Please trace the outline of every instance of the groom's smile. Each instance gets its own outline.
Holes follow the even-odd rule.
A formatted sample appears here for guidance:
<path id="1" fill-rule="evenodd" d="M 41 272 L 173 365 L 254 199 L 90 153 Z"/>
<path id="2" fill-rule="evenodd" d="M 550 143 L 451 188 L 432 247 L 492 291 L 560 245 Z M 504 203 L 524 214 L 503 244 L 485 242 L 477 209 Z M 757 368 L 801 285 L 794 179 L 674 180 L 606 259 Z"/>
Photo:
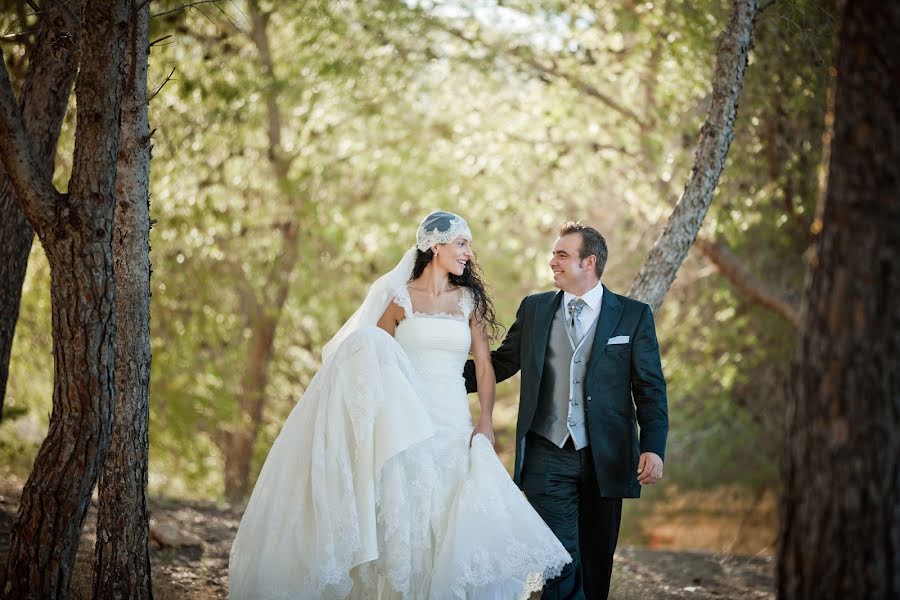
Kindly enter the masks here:
<path id="1" fill-rule="evenodd" d="M 581 295 L 596 285 L 597 281 L 594 276 L 593 264 L 585 264 L 585 259 L 580 258 L 582 240 L 580 234 L 567 234 L 558 238 L 554 246 L 551 259 L 549 264 L 554 276 L 554 284 L 560 289 L 577 295 Z"/>

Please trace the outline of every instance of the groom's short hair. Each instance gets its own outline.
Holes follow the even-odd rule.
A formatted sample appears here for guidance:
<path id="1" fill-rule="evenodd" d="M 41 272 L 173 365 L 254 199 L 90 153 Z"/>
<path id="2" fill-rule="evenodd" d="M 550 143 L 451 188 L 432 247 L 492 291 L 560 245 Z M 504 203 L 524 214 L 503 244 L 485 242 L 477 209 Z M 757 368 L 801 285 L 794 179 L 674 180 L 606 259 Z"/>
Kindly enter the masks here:
<path id="1" fill-rule="evenodd" d="M 593 255 L 597 257 L 595 271 L 598 278 L 601 278 L 608 258 L 608 249 L 604 237 L 595 229 L 591 227 L 575 221 L 569 221 L 560 226 L 559 233 L 560 237 L 571 234 L 580 234 L 582 241 L 580 249 L 579 258 L 583 260 L 589 256 Z"/>

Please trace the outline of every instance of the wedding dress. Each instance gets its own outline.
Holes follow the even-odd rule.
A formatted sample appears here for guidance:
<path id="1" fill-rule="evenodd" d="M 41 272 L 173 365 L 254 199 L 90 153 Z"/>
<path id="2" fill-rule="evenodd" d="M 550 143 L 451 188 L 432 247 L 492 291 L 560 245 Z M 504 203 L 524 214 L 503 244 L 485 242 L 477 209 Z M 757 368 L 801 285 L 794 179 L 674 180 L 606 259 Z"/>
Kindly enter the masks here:
<path id="1" fill-rule="evenodd" d="M 267 458 L 242 519 L 229 560 L 231 600 L 318 599 L 443 599 L 511 600 L 541 589 L 544 581 L 557 575 L 571 558 L 512 481 L 487 439 L 479 434 L 469 444 L 473 427 L 462 372 L 471 344 L 468 320 L 474 302 L 464 288 L 458 314 L 414 313 L 405 284 L 391 293 L 407 315 L 396 327 L 395 338 L 377 327 L 365 326 L 348 335 L 330 355 L 286 421 Z"/>

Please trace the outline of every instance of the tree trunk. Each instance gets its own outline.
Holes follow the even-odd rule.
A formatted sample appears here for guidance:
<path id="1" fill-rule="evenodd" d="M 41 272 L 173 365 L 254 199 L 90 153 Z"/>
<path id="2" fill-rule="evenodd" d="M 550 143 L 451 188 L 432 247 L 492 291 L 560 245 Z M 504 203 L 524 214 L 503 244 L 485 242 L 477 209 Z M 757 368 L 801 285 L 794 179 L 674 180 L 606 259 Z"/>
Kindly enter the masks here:
<path id="1" fill-rule="evenodd" d="M 241 392 L 237 409 L 239 420 L 234 429 L 226 435 L 223 450 L 225 461 L 225 496 L 231 503 L 238 503 L 244 500 L 250 490 L 250 466 L 261 423 L 267 397 L 268 371 L 274 352 L 275 335 L 288 294 L 293 272 L 299 258 L 299 229 L 294 222 L 282 228 L 284 250 L 267 277 L 268 283 L 263 293 L 270 289 L 274 289 L 274 296 L 267 298 L 265 305 L 256 304 L 250 312 L 253 317 L 250 324 L 251 333 L 250 346 L 241 383 Z M 250 296 L 255 298 L 255 294 L 250 290 Z"/>
<path id="2" fill-rule="evenodd" d="M 713 84 L 712 101 L 707 119 L 702 128 L 694 165 L 684 191 L 663 232 L 653 246 L 628 295 L 649 304 L 654 311 L 658 309 L 698 233 L 712 200 L 734 133 L 734 124 L 749 52 L 752 46 L 754 24 L 757 12 L 757 0 L 734 0 L 731 18 L 720 40 Z"/>
<path id="3" fill-rule="evenodd" d="M 785 599 L 900 599 L 900 329 L 900 119 L 900 4 L 871 0 L 846 2 L 839 10 L 832 125 L 829 166 L 820 233 L 806 289 L 800 342 L 788 389 L 788 442 L 785 450 L 778 559 L 778 596 Z"/>
<path id="4" fill-rule="evenodd" d="M 77 124 L 72 176 L 65 196 L 56 191 L 48 173 L 41 167 L 27 132 L 4 65 L 0 72 L 0 154 L 23 209 L 46 250 L 51 270 L 51 289 L 54 372 L 53 410 L 48 432 L 23 491 L 19 511 L 10 537 L 6 581 L 0 593 L 1 598 L 65 598 L 89 499 L 107 452 L 111 433 L 114 393 L 115 311 L 112 240 L 124 54 L 128 33 L 129 1 L 91 0 L 85 7 L 80 69 L 76 85 Z"/>
<path id="5" fill-rule="evenodd" d="M 148 451 L 149 393 L 151 353 L 150 340 L 149 184 L 151 149 L 148 119 L 147 74 L 149 47 L 148 33 L 149 5 L 145 2 L 139 11 L 132 15 L 121 116 L 121 139 L 118 159 L 113 247 L 116 296 L 115 411 L 110 449 L 99 482 L 99 503 L 93 596 L 94 600 L 152 600 L 151 571 L 149 552 Z"/>
<path id="6" fill-rule="evenodd" d="M 81 32 L 75 14 L 80 14 L 83 2 L 64 3 L 56 1 L 46 3 L 35 43 L 30 49 L 27 71 L 20 104 L 25 124 L 41 165 L 47 173 L 53 173 L 57 142 L 77 69 L 77 47 Z M 0 262 L 0 417 L 1 421 L 9 370 L 9 364 L 16 325 L 18 318 L 22 287 L 34 234 L 34 230 L 22 211 L 16 198 L 13 186 L 0 164 L 0 242 L 3 256 Z"/>
<path id="7" fill-rule="evenodd" d="M 0 260 L 0 421 L 2 421 L 7 388 L 12 347 L 20 309 L 21 295 L 34 234 L 34 230 L 19 207 L 11 183 L 4 173 L 0 173 L 0 214 L 3 218 L 0 222 L 0 246 L 2 253 Z"/>
<path id="8" fill-rule="evenodd" d="M 224 436 L 225 443 L 222 448 L 225 460 L 225 495 L 230 502 L 237 503 L 245 499 L 249 491 L 252 455 L 262 421 L 262 414 L 266 404 L 269 366 L 273 357 L 275 336 L 290 287 L 294 270 L 299 259 L 299 219 L 295 217 L 282 225 L 283 251 L 268 274 L 265 285 L 258 295 L 251 287 L 244 295 L 253 305 L 243 307 L 250 315 L 251 340 L 241 384 L 241 394 L 237 408 L 238 420 L 233 429 Z M 284 191 L 288 187 L 288 178 L 292 159 L 287 157 L 281 143 L 282 127 L 277 80 L 267 32 L 269 14 L 262 12 L 256 1 L 249 1 L 247 7 L 251 22 L 250 37 L 256 47 L 262 75 L 263 87 L 262 91 L 266 104 L 269 165 L 277 182 L 279 201 L 288 206 L 292 200 Z M 261 296 L 264 301 L 255 300 Z"/>
<path id="9" fill-rule="evenodd" d="M 253 326 L 250 347 L 241 384 L 241 393 L 238 403 L 239 422 L 228 437 L 228 442 L 224 448 L 225 460 L 225 495 L 230 502 L 237 503 L 245 499 L 249 491 L 249 473 L 252 456 L 262 419 L 262 412 L 265 405 L 265 396 L 268 380 L 268 366 L 272 358 L 277 320 L 269 316 Z"/>

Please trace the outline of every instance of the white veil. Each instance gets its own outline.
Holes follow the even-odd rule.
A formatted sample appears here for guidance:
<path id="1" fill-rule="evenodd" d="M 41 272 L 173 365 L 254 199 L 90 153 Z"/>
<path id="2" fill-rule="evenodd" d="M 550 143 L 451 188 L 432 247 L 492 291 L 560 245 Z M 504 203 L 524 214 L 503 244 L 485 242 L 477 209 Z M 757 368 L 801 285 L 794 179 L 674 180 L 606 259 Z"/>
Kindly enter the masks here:
<path id="1" fill-rule="evenodd" d="M 396 289 L 403 286 L 410 279 L 415 263 L 417 250 L 414 245 L 406 251 L 398 264 L 390 271 L 378 278 L 371 286 L 365 299 L 361 305 L 322 349 L 322 357 L 323 365 L 332 356 L 344 340 L 357 330 L 367 326 L 375 326 L 389 304 Z"/>
<path id="2" fill-rule="evenodd" d="M 322 351 L 323 366 L 346 339 L 353 333 L 366 326 L 376 326 L 378 321 L 391 301 L 395 291 L 407 283 L 412 275 L 418 249 L 424 252 L 438 244 L 446 244 L 460 235 L 471 241 L 472 234 L 465 220 L 457 214 L 439 210 L 428 214 L 419 225 L 416 235 L 416 244 L 406 251 L 400 261 L 393 269 L 376 280 L 371 286 L 363 303 L 344 324 L 329 342 L 324 345 Z"/>

